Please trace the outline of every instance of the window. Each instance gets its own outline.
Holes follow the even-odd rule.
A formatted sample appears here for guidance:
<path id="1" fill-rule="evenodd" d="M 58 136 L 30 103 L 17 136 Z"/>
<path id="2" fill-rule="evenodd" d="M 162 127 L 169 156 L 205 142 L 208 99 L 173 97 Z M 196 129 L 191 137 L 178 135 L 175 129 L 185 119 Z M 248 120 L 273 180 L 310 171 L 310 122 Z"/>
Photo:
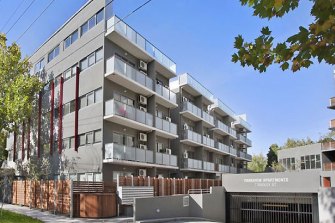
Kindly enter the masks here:
<path id="1" fill-rule="evenodd" d="M 114 92 L 114 99 L 128 105 L 133 106 L 134 106 L 134 100 L 122 95 L 117 92 Z"/>
<path id="2" fill-rule="evenodd" d="M 40 71 L 43 70 L 44 66 L 45 66 L 44 62 L 44 58 L 43 58 L 35 64 L 34 72 L 35 74 Z"/>
<path id="3" fill-rule="evenodd" d="M 83 36 L 88 30 L 88 22 L 85 22 L 81 27 L 81 36 Z"/>
<path id="4" fill-rule="evenodd" d="M 316 168 L 319 168 L 317 169 L 321 168 L 320 157 L 320 155 L 316 155 Z"/>
<path id="5" fill-rule="evenodd" d="M 64 72 L 64 79 L 65 81 L 71 78 L 71 69 L 70 68 Z"/>
<path id="6" fill-rule="evenodd" d="M 74 148 L 75 144 L 75 139 L 76 138 L 72 137 L 70 139 L 70 148 Z"/>
<path id="7" fill-rule="evenodd" d="M 310 169 L 310 156 L 306 156 L 305 159 L 306 169 Z"/>
<path id="8" fill-rule="evenodd" d="M 118 145 L 123 145 L 123 135 L 118 133 L 113 133 L 113 143 L 120 144 Z"/>
<path id="9" fill-rule="evenodd" d="M 65 138 L 67 139 L 63 139 L 63 149 L 69 149 L 70 147 L 70 138 Z"/>
<path id="10" fill-rule="evenodd" d="M 103 9 L 99 11 L 96 15 L 96 22 L 97 24 L 102 21 L 104 17 L 104 13 Z"/>
<path id="11" fill-rule="evenodd" d="M 163 143 L 157 143 L 156 145 L 157 149 L 156 147 L 157 151 L 158 153 L 159 151 L 159 153 L 163 151 L 164 146 Z"/>
<path id="12" fill-rule="evenodd" d="M 90 132 L 86 134 L 86 144 L 92 144 L 93 142 L 93 132 Z"/>
<path id="13" fill-rule="evenodd" d="M 75 42 L 78 38 L 78 30 L 77 30 L 74 32 L 64 40 L 64 49 L 65 49 Z"/>
<path id="14" fill-rule="evenodd" d="M 315 155 L 311 155 L 310 159 L 311 161 L 311 169 L 315 169 Z"/>
<path id="15" fill-rule="evenodd" d="M 87 102 L 86 95 L 82 96 L 80 98 L 80 106 L 79 107 L 80 109 L 86 107 L 87 106 Z"/>
<path id="16" fill-rule="evenodd" d="M 295 158 L 291 158 L 291 170 L 295 170 Z"/>
<path id="17" fill-rule="evenodd" d="M 99 60 L 103 59 L 103 49 L 101 48 L 97 50 L 96 53 L 96 62 L 101 61 Z"/>
<path id="18" fill-rule="evenodd" d="M 94 103 L 94 92 L 90 92 L 92 93 L 87 94 L 87 106 L 88 106 Z"/>
<path id="19" fill-rule="evenodd" d="M 88 56 L 88 67 L 92 66 L 95 62 L 95 55 L 93 52 L 92 54 Z"/>
<path id="20" fill-rule="evenodd" d="M 134 147 L 135 143 L 135 137 L 126 135 L 125 138 L 125 145 L 130 147 Z"/>
<path id="21" fill-rule="evenodd" d="M 95 103 L 101 102 L 102 100 L 102 88 L 100 88 L 96 90 L 95 93 Z"/>
<path id="22" fill-rule="evenodd" d="M 84 58 L 84 59 L 80 61 L 80 67 L 82 71 L 86 69 L 88 67 L 87 58 Z"/>
<path id="23" fill-rule="evenodd" d="M 85 134 L 81 134 L 80 136 L 79 134 L 79 146 L 82 146 L 86 144 L 86 135 Z"/>
<path id="24" fill-rule="evenodd" d="M 305 166 L 305 157 L 303 156 L 301 156 L 301 168 L 302 170 L 306 169 Z"/>
<path id="25" fill-rule="evenodd" d="M 59 45 L 57 46 L 50 52 L 49 51 L 48 58 L 48 62 L 49 62 L 59 55 Z"/>
<path id="26" fill-rule="evenodd" d="M 90 29 L 94 27 L 96 23 L 94 22 L 96 22 L 95 19 L 95 15 L 91 17 L 88 21 L 88 29 Z"/>
<path id="27" fill-rule="evenodd" d="M 64 108 L 63 113 L 65 115 L 66 115 L 74 111 L 75 109 L 75 101 L 73 100 L 65 104 L 64 105 L 63 110 Z"/>
<path id="28" fill-rule="evenodd" d="M 102 140 L 102 133 L 101 128 L 100 130 L 96 130 L 94 133 L 94 143 L 101 142 Z"/>

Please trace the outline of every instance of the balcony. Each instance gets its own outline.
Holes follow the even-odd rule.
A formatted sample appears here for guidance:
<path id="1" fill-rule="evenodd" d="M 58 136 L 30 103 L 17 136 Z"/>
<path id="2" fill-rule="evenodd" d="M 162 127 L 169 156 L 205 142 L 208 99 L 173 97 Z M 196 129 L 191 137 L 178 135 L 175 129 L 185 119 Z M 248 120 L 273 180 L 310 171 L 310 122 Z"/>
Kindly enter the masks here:
<path id="1" fill-rule="evenodd" d="M 332 163 L 324 163 L 323 166 L 323 171 L 334 171 L 335 169 L 335 162 L 330 162 Z"/>
<path id="2" fill-rule="evenodd" d="M 246 152 L 241 151 L 237 151 L 237 158 L 239 158 L 243 160 L 250 161 L 252 160 L 252 156 L 251 155 L 246 153 Z"/>
<path id="3" fill-rule="evenodd" d="M 237 150 L 232 147 L 230 147 L 230 153 L 231 155 L 236 157 L 237 155 Z"/>
<path id="4" fill-rule="evenodd" d="M 334 131 L 335 129 L 335 119 L 333 119 L 330 121 L 330 125 L 329 130 Z"/>
<path id="5" fill-rule="evenodd" d="M 230 171 L 230 166 L 226 165 L 218 164 L 216 164 L 216 171 L 224 173 L 229 173 Z"/>
<path id="6" fill-rule="evenodd" d="M 161 165 L 174 166 L 176 167 L 177 165 L 177 157 L 174 155 L 163 153 L 158 153 L 157 151 L 156 156 L 156 163 Z"/>
<path id="7" fill-rule="evenodd" d="M 238 168 L 237 171 L 239 173 L 251 173 L 251 171 L 245 168 Z"/>
<path id="8" fill-rule="evenodd" d="M 180 113 L 182 114 L 189 119 L 193 121 L 198 121 L 202 120 L 202 113 L 201 109 L 190 102 L 186 101 L 185 100 L 182 104 L 182 109 Z"/>
<path id="9" fill-rule="evenodd" d="M 238 140 L 234 141 L 240 144 L 244 144 L 250 147 L 252 146 L 252 144 L 251 140 L 247 138 L 247 137 L 240 134 L 237 134 L 237 139 Z"/>
<path id="10" fill-rule="evenodd" d="M 155 87 L 155 93 L 156 91 L 158 98 L 157 96 L 157 100 L 156 98 L 157 103 L 161 104 L 166 107 L 171 108 L 175 108 L 178 106 L 177 103 L 176 98 L 176 94 L 169 89 L 159 84 L 156 84 Z"/>
<path id="11" fill-rule="evenodd" d="M 215 171 L 214 165 L 215 164 L 210 162 L 204 161 L 203 162 L 203 170 L 207 171 L 211 171 L 211 172 Z"/>
<path id="12" fill-rule="evenodd" d="M 215 100 L 214 98 L 214 104 L 211 105 L 211 109 L 213 109 L 219 114 L 222 116 L 229 116 L 231 119 L 236 120 L 236 116 L 234 111 L 224 103 L 220 100 L 216 98 Z"/>
<path id="13" fill-rule="evenodd" d="M 328 107 L 330 109 L 335 109 L 335 97 L 331 97 L 333 98 L 330 98 L 330 103 Z"/>
<path id="14" fill-rule="evenodd" d="M 247 131 L 245 132 L 251 132 L 251 125 L 245 120 L 239 116 L 236 116 L 236 120 L 237 121 L 233 122 L 233 126 L 234 125 L 236 129 L 239 128 L 243 128 Z"/>
<path id="15" fill-rule="evenodd" d="M 204 111 L 202 111 L 202 118 L 204 122 L 205 120 L 204 126 L 209 127 L 214 127 L 214 120 L 213 116 Z"/>
<path id="16" fill-rule="evenodd" d="M 183 73 L 185 74 L 180 75 L 178 80 L 179 84 L 179 86 L 183 86 L 187 92 L 188 92 L 194 96 L 199 96 L 201 95 L 207 100 L 208 104 L 212 104 L 214 99 L 214 97 L 212 93 L 206 88 L 196 80 L 189 74 L 187 73 Z"/>
<path id="17" fill-rule="evenodd" d="M 182 142 L 189 145 L 194 146 L 202 146 L 202 136 L 198 133 L 195 132 L 187 129 L 183 131 L 183 136 L 181 142 Z"/>
<path id="18" fill-rule="evenodd" d="M 165 132 L 157 131 L 157 135 L 160 136 L 171 138 L 178 138 L 177 131 L 177 125 L 164 119 L 157 117 L 155 117 L 155 127 L 160 130 L 164 131 Z M 169 133 L 170 134 L 165 134 L 165 133 Z"/>
<path id="19" fill-rule="evenodd" d="M 214 148 L 214 140 L 206 136 L 201 137 L 203 138 L 203 142 L 202 140 L 203 146 L 204 144 L 207 148 L 208 147 Z"/>
<path id="20" fill-rule="evenodd" d="M 333 142 L 325 142 L 321 144 L 321 147 L 323 151 L 330 151 L 335 150 L 335 141 L 331 141 Z"/>
<path id="21" fill-rule="evenodd" d="M 167 75 L 168 79 L 176 76 L 176 64 L 158 49 L 152 44 L 128 25 L 117 17 L 115 15 L 107 21 L 107 30 L 105 35 L 110 41 L 114 42 L 136 57 L 148 62 L 153 60 L 157 61 L 159 66 L 157 68 L 160 73 Z"/>
<path id="22" fill-rule="evenodd" d="M 137 129 L 142 131 L 146 131 L 155 130 L 153 126 L 153 115 L 149 113 L 145 112 L 133 107 L 112 99 L 113 100 L 106 101 L 105 104 L 105 115 L 104 119 L 122 125 L 130 126 Z"/>
<path id="23" fill-rule="evenodd" d="M 200 160 L 190 159 L 192 158 L 186 158 L 188 159 L 184 159 L 183 166 L 184 169 L 191 169 L 202 170 L 202 161 Z"/>
<path id="24" fill-rule="evenodd" d="M 236 133 L 236 131 L 228 126 L 222 122 L 218 120 L 215 120 L 215 128 L 213 130 L 216 132 L 221 134 L 222 135 L 227 135 L 231 136 L 231 138 L 235 139 L 237 138 Z"/>
<path id="25" fill-rule="evenodd" d="M 137 93 L 146 96 L 150 96 L 154 94 L 153 87 L 153 80 L 145 75 L 145 74 L 136 69 L 115 56 L 114 56 L 106 60 L 106 72 L 105 77 L 112 81 Z"/>
<path id="26" fill-rule="evenodd" d="M 105 156 L 104 162 L 108 162 L 119 163 L 121 164 L 126 163 L 131 165 L 132 164 L 128 162 L 152 163 L 153 163 L 153 151 L 149 150 L 144 150 L 139 148 L 131 147 L 126 146 L 113 143 L 111 143 L 105 145 Z M 142 165 L 137 163 L 133 165 Z"/>
<path id="27" fill-rule="evenodd" d="M 224 144 L 219 142 L 215 142 L 215 148 L 216 148 L 222 152 L 226 154 L 230 154 L 230 147 Z"/>
<path id="28" fill-rule="evenodd" d="M 230 171 L 228 172 L 236 174 L 237 172 L 237 168 L 235 167 L 230 166 Z"/>

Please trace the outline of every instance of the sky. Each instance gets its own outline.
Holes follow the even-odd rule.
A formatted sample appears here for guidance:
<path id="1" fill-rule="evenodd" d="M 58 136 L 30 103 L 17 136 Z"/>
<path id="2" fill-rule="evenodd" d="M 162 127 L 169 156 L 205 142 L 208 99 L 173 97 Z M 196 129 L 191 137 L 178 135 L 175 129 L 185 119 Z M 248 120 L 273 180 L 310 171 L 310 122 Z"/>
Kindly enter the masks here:
<path id="1" fill-rule="evenodd" d="M 151 2 L 127 18 L 126 22 L 177 63 L 177 74 L 188 72 L 238 114 L 247 114 L 247 120 L 252 126 L 252 133 L 248 136 L 253 142 L 253 146 L 248 152 L 252 154 L 267 153 L 269 146 L 274 143 L 281 145 L 289 138 L 301 139 L 308 137 L 317 140 L 328 132 L 329 122 L 335 115 L 331 110 L 327 109 L 330 97 L 335 96 L 335 84 L 333 73 L 334 67 L 326 64 L 316 62 L 313 66 L 295 73 L 288 71 L 283 72 L 279 67 L 275 65 L 268 69 L 266 73 L 261 74 L 251 68 L 241 66 L 231 62 L 231 56 L 235 51 L 233 47 L 234 38 L 241 33 L 246 41 L 251 41 L 258 36 L 263 26 L 269 26 L 276 41 L 283 41 L 289 36 L 295 34 L 300 26 L 306 26 L 314 20 L 310 15 L 311 1 L 301 1 L 300 7 L 283 18 L 270 20 L 254 17 L 251 9 L 241 5 L 239 0 L 152 0 Z M 51 6 L 37 21 L 18 42 L 25 56 L 29 56 L 53 33 L 84 4 L 87 0 L 55 0 Z M 36 0 L 25 14 L 10 31 L 7 35 L 9 43 L 15 41 L 52 0 Z M 3 27 L 22 0 L 0 0 L 0 32 L 7 32 L 11 26 L 32 0 L 24 0 L 22 5 L 4 28 Z M 114 0 L 114 13 L 122 18 L 147 0 Z"/>

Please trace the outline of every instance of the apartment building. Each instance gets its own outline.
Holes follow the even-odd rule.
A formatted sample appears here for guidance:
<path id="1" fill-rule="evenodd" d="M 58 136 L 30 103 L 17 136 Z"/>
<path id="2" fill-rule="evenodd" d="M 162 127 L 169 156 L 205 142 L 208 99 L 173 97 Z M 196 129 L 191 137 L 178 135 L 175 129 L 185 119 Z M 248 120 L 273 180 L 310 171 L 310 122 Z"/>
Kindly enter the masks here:
<path id="1" fill-rule="evenodd" d="M 251 160 L 251 156 L 247 152 L 247 148 L 251 146 L 251 141 L 245 136 L 250 130 L 250 126 L 243 120 L 241 116 L 236 116 L 232 110 L 217 98 L 208 90 L 190 75 L 186 73 L 178 76 L 178 78 L 170 83 L 171 88 L 177 95 L 179 106 L 172 111 L 172 120 L 178 123 L 178 132 L 180 137 L 174 140 L 173 144 L 176 151 L 175 153 L 179 157 L 180 171 L 182 177 L 194 177 L 209 178 L 218 177 L 223 173 L 231 173 L 244 172 L 246 168 L 246 162 Z"/>
<path id="2" fill-rule="evenodd" d="M 215 107 L 214 98 L 208 96 L 205 91 L 198 92 L 190 82 L 186 82 L 184 90 L 170 90 L 170 80 L 190 77 L 182 75 L 177 78 L 176 65 L 170 58 L 118 17 L 113 15 L 111 8 L 111 1 L 105 0 L 89 1 L 58 30 L 31 56 L 30 61 L 34 66 L 30 75 L 38 75 L 46 85 L 36 98 L 34 115 L 22 124 L 19 134 L 13 134 L 6 143 L 9 153 L 7 167 L 14 167 L 19 162 L 25 162 L 33 156 L 41 159 L 47 156 L 52 166 L 52 174 L 56 177 L 68 177 L 75 180 L 99 181 L 115 179 L 117 175 L 179 176 L 184 169 L 191 173 L 200 173 L 187 176 L 192 177 L 215 177 L 215 173 L 236 173 L 239 168 L 245 167 L 245 162 L 251 159 L 246 150 L 252 143 L 244 136 L 250 129 L 244 120 L 230 111 L 226 114 L 221 101 Z M 185 164 L 184 145 L 202 148 L 198 150 L 189 146 L 189 160 L 199 160 L 201 168 L 194 168 Z M 188 138 L 184 132 L 195 135 L 192 130 L 182 128 L 186 123 L 201 135 L 196 143 Z M 196 105 L 185 103 L 183 96 L 196 101 Z M 179 115 L 184 118 L 179 120 Z"/>

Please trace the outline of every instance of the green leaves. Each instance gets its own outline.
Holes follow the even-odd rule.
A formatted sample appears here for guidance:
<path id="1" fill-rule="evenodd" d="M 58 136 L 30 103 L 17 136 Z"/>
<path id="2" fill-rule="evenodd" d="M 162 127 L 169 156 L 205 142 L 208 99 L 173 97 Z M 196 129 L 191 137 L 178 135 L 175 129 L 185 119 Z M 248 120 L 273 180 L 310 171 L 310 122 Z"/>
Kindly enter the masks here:
<path id="1" fill-rule="evenodd" d="M 274 63 L 278 63 L 283 71 L 290 68 L 294 73 L 302 68 L 308 68 L 313 62 L 314 58 L 321 62 L 323 61 L 331 65 L 335 64 L 335 0 L 313 0 L 314 4 L 311 11 L 311 15 L 316 19 L 307 28 L 300 26 L 298 32 L 292 36 L 288 37 L 286 41 L 273 46 L 274 37 L 272 37 L 270 29 L 267 27 L 262 28 L 261 35 L 252 42 L 245 42 L 241 35 L 235 38 L 234 48 L 238 51 L 231 56 L 234 63 L 240 62 L 241 66 L 251 66 L 260 72 L 265 72 L 268 67 Z M 248 5 L 254 9 L 254 15 L 263 18 L 281 17 L 286 13 L 298 7 L 299 0 L 284 1 L 286 0 L 240 0 L 242 5 Z"/>

